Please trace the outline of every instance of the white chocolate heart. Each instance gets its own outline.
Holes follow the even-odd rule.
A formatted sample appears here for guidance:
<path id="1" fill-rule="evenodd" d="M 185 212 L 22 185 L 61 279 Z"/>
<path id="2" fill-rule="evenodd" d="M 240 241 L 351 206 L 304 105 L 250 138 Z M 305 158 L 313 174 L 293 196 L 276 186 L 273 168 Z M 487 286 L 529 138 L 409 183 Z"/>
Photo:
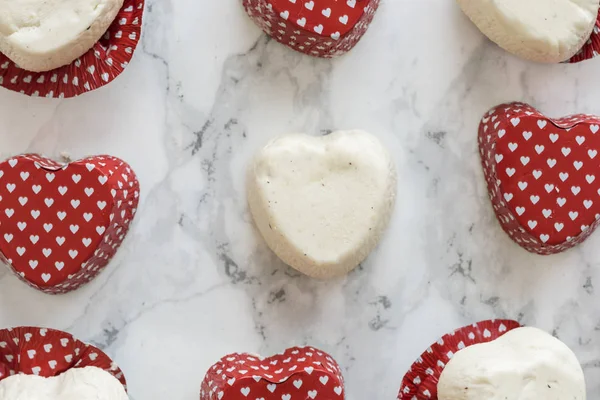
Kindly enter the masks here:
<path id="1" fill-rule="evenodd" d="M 558 63 L 569 59 L 576 54 L 590 37 L 598 16 L 599 0 L 457 0 L 464 12 L 483 33 L 505 50 L 523 58 L 539 62 Z"/>
<path id="2" fill-rule="evenodd" d="M 23 69 L 36 72 L 51 70 L 70 63 L 87 52 L 101 38 L 115 18 L 123 4 L 122 0 L 0 0 L 0 51 Z"/>
<path id="3" fill-rule="evenodd" d="M 248 193 L 250 209 L 259 230 L 270 248 L 287 264 L 311 277 L 325 279 L 345 274 L 362 262 L 376 245 L 389 221 L 395 203 L 396 191 L 396 172 L 389 154 L 375 137 L 363 131 L 340 131 L 321 137 L 293 134 L 280 137 L 270 142 L 257 156 L 250 171 Z"/>
<path id="4" fill-rule="evenodd" d="M 0 399 L 7 400 L 129 400 L 122 384 L 114 377 L 104 370 L 94 367 L 86 367 L 84 368 L 73 368 L 56 377 L 46 378 L 34 375 L 14 375 L 0 381 Z"/>
<path id="5" fill-rule="evenodd" d="M 457 352 L 443 370 L 438 385 L 438 400 L 538 400 L 542 399 L 563 400 L 586 400 L 586 389 L 583 371 L 575 355 L 565 344 L 542 330 L 527 327 L 515 329 L 489 343 L 473 345 Z"/>

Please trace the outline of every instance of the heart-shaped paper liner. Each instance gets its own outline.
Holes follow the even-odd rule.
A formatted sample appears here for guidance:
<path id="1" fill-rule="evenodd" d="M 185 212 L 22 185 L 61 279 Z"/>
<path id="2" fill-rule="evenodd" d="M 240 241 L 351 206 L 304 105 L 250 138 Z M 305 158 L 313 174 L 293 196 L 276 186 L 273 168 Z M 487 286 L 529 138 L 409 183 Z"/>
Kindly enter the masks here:
<path id="1" fill-rule="evenodd" d="M 27 154 L 8 159 L 0 164 L 0 260 L 4 260 L 20 278 L 35 288 L 50 294 L 64 293 L 74 290 L 93 279 L 108 263 L 124 239 L 135 214 L 139 198 L 139 184 L 133 170 L 123 160 L 110 156 L 96 156 L 65 164 L 58 163 L 35 154 Z"/>
<path id="2" fill-rule="evenodd" d="M 479 129 L 479 145 L 483 168 L 494 210 L 503 228 L 514 241 L 528 251 L 540 254 L 554 254 L 570 248 L 585 240 L 598 227 L 600 215 L 600 157 L 596 157 L 600 149 L 600 117 L 586 115 L 576 115 L 554 120 L 546 117 L 529 105 L 518 103 L 497 106 L 483 117 Z"/>
<path id="3" fill-rule="evenodd" d="M 591 35 L 589 39 L 578 53 L 567 62 L 576 63 L 594 58 L 600 53 L 600 10 L 595 25 Z"/>
<path id="4" fill-rule="evenodd" d="M 354 47 L 366 32 L 379 5 L 379 0 L 298 0 L 292 2 L 288 0 L 243 0 L 243 4 L 250 18 L 269 35 L 279 42 L 297 51 L 316 57 L 330 58 L 346 53 Z"/>
<path id="5" fill-rule="evenodd" d="M 116 18 L 103 37 L 84 55 L 70 64 L 47 72 L 30 72 L 17 67 L 13 62 L 0 52 L 0 86 L 18 92 L 31 96 L 41 96 L 51 98 L 68 98 L 80 95 L 108 84 L 121 74 L 128 64 L 140 39 L 144 6 L 144 0 L 125 0 L 123 5 Z"/>
<path id="6" fill-rule="evenodd" d="M 500 337 L 509 331 L 521 327 L 518 322 L 510 320 L 489 320 L 466 326 L 442 337 L 422 354 L 412 366 L 403 379 L 397 400 L 437 400 L 437 386 L 443 370 L 454 354 L 464 348 L 477 344 L 490 342 Z"/>
<path id="7" fill-rule="evenodd" d="M 237 353 L 226 356 L 210 368 L 205 377 L 201 387 L 200 400 L 242 400 L 250 399 L 277 400 L 344 400 L 344 386 L 341 371 L 336 361 L 328 354 L 312 347 L 295 347 L 286 350 L 281 354 L 266 358 L 244 353 Z"/>
<path id="8" fill-rule="evenodd" d="M 57 376 L 73 368 L 95 367 L 105 370 L 120 381 L 127 390 L 126 381 L 122 371 L 104 352 L 97 348 L 79 341 L 69 334 L 61 331 L 51 329 L 34 327 L 19 327 L 0 330 L 0 381 L 15 374 L 38 375 L 44 377 L 52 377 Z"/>

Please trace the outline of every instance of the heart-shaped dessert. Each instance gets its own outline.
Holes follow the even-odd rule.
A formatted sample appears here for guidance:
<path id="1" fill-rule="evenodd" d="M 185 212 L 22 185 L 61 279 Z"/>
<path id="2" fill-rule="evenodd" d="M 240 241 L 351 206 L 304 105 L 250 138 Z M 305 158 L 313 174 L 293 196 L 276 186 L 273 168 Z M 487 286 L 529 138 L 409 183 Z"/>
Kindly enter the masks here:
<path id="1" fill-rule="evenodd" d="M 595 27 L 599 12 L 599 0 L 582 0 L 575 2 L 568 0 L 556 0 L 549 3 L 544 0 L 457 0 L 463 11 L 486 36 L 509 52 L 526 59 L 541 62 L 556 63 L 566 61 L 576 55 L 584 46 L 590 37 Z"/>
<path id="2" fill-rule="evenodd" d="M 123 4 L 123 0 L 81 0 L 77 2 L 57 1 L 50 2 L 41 0 L 24 2 L 17 2 L 10 0 L 0 0 L 0 7 L 3 11 L 0 16 L 0 51 L 19 66 L 24 69 L 35 72 L 48 71 L 69 64 L 89 50 L 100 38 L 112 23 Z"/>
<path id="3" fill-rule="evenodd" d="M 103 352 L 94 346 L 88 345 L 74 338 L 70 334 L 52 329 L 29 327 L 18 327 L 20 328 L 4 329 L 0 330 L 0 382 L 5 379 L 16 374 L 34 375 L 44 377 L 53 377 L 64 373 L 74 368 L 96 367 L 107 372 L 115 378 L 126 388 L 126 382 L 122 372 L 112 360 Z"/>
<path id="4" fill-rule="evenodd" d="M 69 1 L 50 2 L 43 0 L 32 0 L 24 3 L 10 0 L 0 0 L 0 86 L 28 95 L 55 98 L 73 97 L 106 85 L 120 75 L 128 64 L 140 39 L 144 0 L 82 0 L 75 4 Z"/>
<path id="5" fill-rule="evenodd" d="M 250 18 L 268 34 L 281 43 L 297 51 L 313 56 L 329 58 L 343 54 L 352 49 L 366 32 L 379 5 L 379 0 L 271 0 L 267 2 L 263 0 L 243 0 L 243 4 Z"/>
<path id="6" fill-rule="evenodd" d="M 287 349 L 283 354 L 265 358 L 247 354 L 232 354 L 224 357 L 209 369 L 202 384 L 200 396 L 200 400 L 241 400 L 252 399 L 275 400 L 344 400 L 344 390 L 343 379 L 340 368 L 334 359 L 326 353 L 311 347 L 296 348 Z"/>
<path id="7" fill-rule="evenodd" d="M 523 400 L 551 399 L 562 400 L 586 400 L 586 388 L 583 370 L 574 353 L 561 341 L 540 329 L 528 327 L 514 329 L 491 342 L 473 345 L 463 349 L 454 354 L 443 370 L 438 383 L 438 400 L 505 399 L 517 398 Z"/>
<path id="8" fill-rule="evenodd" d="M 597 226 L 600 215 L 600 157 L 598 153 L 600 149 L 600 118 L 588 115 L 577 115 L 554 120 L 546 117 L 529 105 L 518 103 L 499 105 L 487 113 L 482 120 L 479 129 L 479 145 L 483 168 L 494 210 L 503 228 L 514 241 L 529 251 L 541 254 L 554 254 L 568 249 L 585 240 Z"/>
<path id="9" fill-rule="evenodd" d="M 111 156 L 97 156 L 66 164 L 61 164 L 40 156 L 30 154 L 15 157 L 0 163 L 0 256 L 22 280 L 42 291 L 53 294 L 72 291 L 94 278 L 108 263 L 125 237 L 136 211 L 139 197 L 139 185 L 133 170 L 123 161 Z"/>
<path id="10" fill-rule="evenodd" d="M 445 335 L 424 352 L 411 367 L 404 377 L 398 396 L 398 400 L 438 400 L 438 383 L 444 369 L 454 354 L 463 349 L 477 344 L 486 343 L 497 339 L 508 332 L 520 327 L 519 322 L 508 320 L 492 320 L 481 322 L 461 328 L 449 334 Z"/>
<path id="11" fill-rule="evenodd" d="M 321 137 L 316 137 L 300 134 L 282 136 L 270 142 L 257 156 L 250 170 L 248 193 L 250 209 L 259 230 L 270 248 L 287 264 L 311 277 L 320 278 L 329 278 L 345 274 L 362 262 L 377 244 L 388 223 L 395 203 L 396 187 L 396 173 L 391 157 L 376 137 L 362 131 L 340 131 Z"/>

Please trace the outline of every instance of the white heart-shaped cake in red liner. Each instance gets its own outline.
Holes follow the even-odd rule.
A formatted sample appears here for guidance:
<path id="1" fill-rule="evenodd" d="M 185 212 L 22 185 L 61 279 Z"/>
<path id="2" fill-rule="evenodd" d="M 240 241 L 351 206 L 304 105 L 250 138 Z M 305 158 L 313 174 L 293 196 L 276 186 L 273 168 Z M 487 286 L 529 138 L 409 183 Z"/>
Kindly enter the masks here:
<path id="1" fill-rule="evenodd" d="M 17 374 L 34 375 L 45 377 L 55 377 L 71 369 L 77 368 L 94 367 L 102 369 L 116 378 L 126 388 L 126 381 L 122 371 L 103 351 L 91 345 L 86 344 L 74 338 L 70 334 L 52 329 L 32 327 L 19 327 L 0 330 L 0 381 Z"/>
<path id="2" fill-rule="evenodd" d="M 145 0 L 125 0 L 115 19 L 100 40 L 84 54 L 69 64 L 46 72 L 32 72 L 21 68 L 5 55 L 0 53 L 0 86 L 26 95 L 53 98 L 67 98 L 74 97 L 101 87 L 111 82 L 121 74 L 129 63 L 140 39 Z"/>
<path id="3" fill-rule="evenodd" d="M 458 4 L 471 21 L 492 41 L 505 50 L 521 58 L 543 63 L 578 62 L 595 57 L 599 48 L 599 28 L 598 19 L 600 15 L 598 0 L 580 0 L 576 2 L 568 0 L 557 0 L 550 2 L 531 0 L 496 0 L 492 1 L 472 0 L 457 0 Z"/>
<path id="4" fill-rule="evenodd" d="M 35 288 L 50 294 L 65 293 L 76 289 L 88 282 L 104 269 L 121 244 L 135 215 L 139 198 L 139 184 L 135 174 L 129 165 L 120 159 L 110 156 L 96 156 L 65 164 L 59 163 L 35 154 L 29 154 L 10 158 L 0 164 L 0 258 L 23 280 Z"/>
<path id="5" fill-rule="evenodd" d="M 346 53 L 354 47 L 366 32 L 379 5 L 379 0 L 299 0 L 295 1 L 285 0 L 243 0 L 243 4 L 250 18 L 269 35 L 279 42 L 297 51 L 316 57 L 330 58 Z"/>
<path id="6" fill-rule="evenodd" d="M 438 400 L 438 383 L 443 370 L 454 354 L 467 347 L 483 343 L 488 343 L 521 326 L 518 322 L 510 320 L 491 320 L 481 322 L 464 327 L 444 336 L 425 351 L 411 367 L 404 377 L 397 399 L 402 400 Z"/>
<path id="7" fill-rule="evenodd" d="M 312 347 L 295 347 L 286 350 L 281 354 L 265 358 L 245 353 L 238 353 L 227 355 L 209 369 L 201 386 L 200 400 L 244 400 L 251 399 L 274 400 L 344 400 L 344 386 L 341 371 L 336 361 L 328 354 Z"/>

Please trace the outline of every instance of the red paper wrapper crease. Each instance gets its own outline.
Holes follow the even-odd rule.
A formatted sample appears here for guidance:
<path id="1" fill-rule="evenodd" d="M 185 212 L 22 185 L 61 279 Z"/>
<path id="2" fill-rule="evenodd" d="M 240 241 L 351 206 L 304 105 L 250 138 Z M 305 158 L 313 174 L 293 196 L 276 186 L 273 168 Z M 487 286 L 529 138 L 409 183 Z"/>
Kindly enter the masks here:
<path id="1" fill-rule="evenodd" d="M 292 2 L 288 0 L 243 0 L 243 4 L 250 18 L 268 34 L 281 43 L 297 51 L 316 57 L 331 58 L 345 53 L 353 48 L 366 32 L 379 5 L 379 0 L 300 0 Z"/>
<path id="2" fill-rule="evenodd" d="M 44 377 L 52 377 L 57 376 L 73 368 L 96 367 L 105 370 L 116 378 L 126 387 L 126 380 L 121 370 L 105 353 L 93 346 L 84 343 L 74 338 L 70 334 L 52 329 L 32 327 L 18 327 L 20 328 L 4 329 L 0 330 L 0 381 L 15 374 L 38 375 Z"/>
<path id="3" fill-rule="evenodd" d="M 84 55 L 70 64 L 50 71 L 37 73 L 24 70 L 20 68 L 4 55 L 0 53 L 0 86 L 26 95 L 53 98 L 68 98 L 80 95 L 103 86 L 111 82 L 122 73 L 129 63 L 140 39 L 144 6 L 144 0 L 125 0 L 124 4 L 113 23 L 100 41 Z"/>
<path id="4" fill-rule="evenodd" d="M 492 320 L 481 322 L 461 328 L 444 336 L 424 352 L 411 367 L 404 377 L 397 399 L 402 400 L 437 400 L 437 386 L 443 370 L 454 354 L 464 348 L 477 344 L 490 342 L 500 337 L 506 333 L 521 326 L 518 322 L 510 320 Z"/>
<path id="5" fill-rule="evenodd" d="M 282 400 L 344 400 L 343 378 L 339 366 L 333 358 L 326 353 L 311 347 L 296 348 L 287 349 L 283 354 L 262 359 L 258 356 L 234 353 L 224 357 L 209 369 L 202 384 L 200 396 L 200 400 L 245 400 L 249 399 Z"/>
<path id="6" fill-rule="evenodd" d="M 35 288 L 50 294 L 64 293 L 74 290 L 93 279 L 108 263 L 124 239 L 135 214 L 139 198 L 139 184 L 135 174 L 128 164 L 113 156 L 96 156 L 66 164 L 61 164 L 35 154 L 16 156 L 0 163 L 0 258 L 24 281 Z"/>

